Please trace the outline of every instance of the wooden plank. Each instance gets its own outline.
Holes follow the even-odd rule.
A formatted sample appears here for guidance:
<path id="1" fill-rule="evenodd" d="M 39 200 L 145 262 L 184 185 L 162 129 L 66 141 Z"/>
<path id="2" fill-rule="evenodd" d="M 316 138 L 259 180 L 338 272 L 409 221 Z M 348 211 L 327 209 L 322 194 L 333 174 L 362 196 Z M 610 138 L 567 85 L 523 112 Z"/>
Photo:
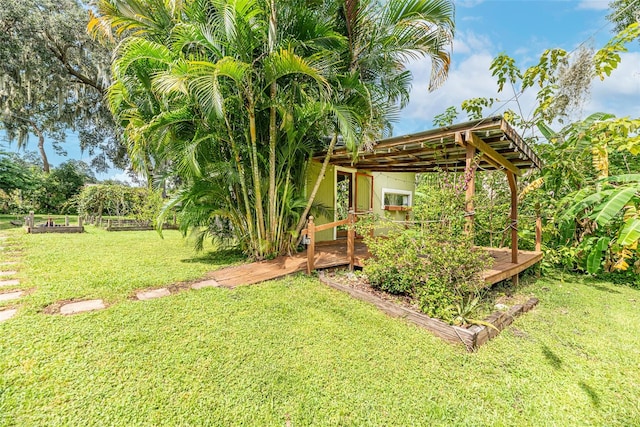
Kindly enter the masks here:
<path id="1" fill-rule="evenodd" d="M 475 167 L 473 163 L 476 149 L 472 144 L 466 144 L 466 155 L 465 178 L 469 180 L 466 182 L 465 199 L 465 233 L 468 235 L 473 235 L 474 219 L 475 215 L 474 210 L 475 182 Z"/>
<path id="2" fill-rule="evenodd" d="M 492 274 L 486 274 L 492 272 L 492 270 L 488 270 L 484 275 L 484 279 L 487 284 L 493 284 L 499 282 L 508 278 L 523 271 L 527 268 L 533 265 L 541 260 L 543 255 L 542 254 L 538 254 L 527 260 L 521 262 L 517 264 L 511 264 L 511 268 L 502 270 L 503 271 L 493 270 L 499 272 Z"/>
<path id="3" fill-rule="evenodd" d="M 313 222 L 313 216 L 309 216 L 307 228 L 308 230 L 309 243 L 307 246 L 307 274 L 311 274 L 311 272 L 315 270 L 314 262 L 315 254 L 315 226 Z"/>
<path id="4" fill-rule="evenodd" d="M 518 210 L 518 200 L 517 179 L 515 174 L 510 171 L 506 172 L 510 189 L 511 201 L 511 210 L 510 214 L 511 224 L 511 246 L 512 262 L 516 264 L 518 263 L 518 236 L 517 232 Z"/>
<path id="5" fill-rule="evenodd" d="M 318 232 L 333 228 L 339 226 L 345 225 L 348 224 L 348 219 L 344 219 L 344 220 L 337 221 L 329 223 L 319 225 L 315 226 L 315 231 Z"/>
<path id="6" fill-rule="evenodd" d="M 522 171 L 515 166 L 511 161 L 507 160 L 504 156 L 496 151 L 483 141 L 471 131 L 466 131 L 465 142 L 472 145 L 505 168 L 518 176 L 522 174 Z"/>

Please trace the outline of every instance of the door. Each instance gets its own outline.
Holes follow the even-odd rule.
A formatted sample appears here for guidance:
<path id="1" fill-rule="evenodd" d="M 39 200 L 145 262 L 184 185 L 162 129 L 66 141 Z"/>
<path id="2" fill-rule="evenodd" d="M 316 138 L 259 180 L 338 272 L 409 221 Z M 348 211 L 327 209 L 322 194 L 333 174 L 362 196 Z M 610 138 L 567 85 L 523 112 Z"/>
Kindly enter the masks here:
<path id="1" fill-rule="evenodd" d="M 370 212 L 373 208 L 373 176 L 368 174 L 362 173 L 356 173 L 356 212 Z"/>

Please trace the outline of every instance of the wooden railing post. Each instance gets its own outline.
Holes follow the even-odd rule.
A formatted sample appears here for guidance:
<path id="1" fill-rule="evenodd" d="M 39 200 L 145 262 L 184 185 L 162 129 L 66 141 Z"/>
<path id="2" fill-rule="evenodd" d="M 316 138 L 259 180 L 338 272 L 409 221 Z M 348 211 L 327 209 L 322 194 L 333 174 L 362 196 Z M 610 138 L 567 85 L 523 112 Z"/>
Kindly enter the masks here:
<path id="1" fill-rule="evenodd" d="M 34 211 L 30 211 L 29 214 L 29 227 L 35 227 L 34 218 Z"/>
<path id="2" fill-rule="evenodd" d="M 508 170 L 506 172 L 511 195 L 511 210 L 510 217 L 511 221 L 510 225 L 511 231 L 511 263 L 518 264 L 518 232 L 517 228 L 518 220 L 518 203 L 517 180 L 516 176 L 512 171 Z M 519 282 L 519 274 L 512 275 L 512 286 L 518 286 Z"/>
<path id="3" fill-rule="evenodd" d="M 67 226 L 68 228 L 69 224 L 69 216 L 67 215 L 65 215 L 65 226 Z"/>
<path id="4" fill-rule="evenodd" d="M 518 236 L 517 232 L 518 216 L 518 205 L 517 180 L 516 176 L 513 172 L 506 170 L 511 196 L 511 207 L 510 218 L 511 222 L 510 226 L 511 230 L 511 243 L 512 263 L 518 264 Z"/>
<path id="5" fill-rule="evenodd" d="M 309 243 L 307 247 L 307 273 L 310 274 L 315 268 L 314 261 L 315 255 L 315 225 L 313 221 L 313 216 L 309 216 L 308 220 L 307 229 L 307 235 Z"/>
<path id="6" fill-rule="evenodd" d="M 540 208 L 539 203 L 536 207 L 536 218 L 535 241 L 535 249 L 536 253 L 541 251 L 542 231 L 542 221 L 540 212 Z"/>
<path id="7" fill-rule="evenodd" d="M 473 162 L 476 151 L 475 147 L 469 144 L 466 144 L 466 151 L 465 182 L 466 186 L 465 197 L 465 226 L 464 230 L 466 235 L 473 236 L 475 213 L 474 208 L 475 186 L 475 167 Z"/>
<path id="8" fill-rule="evenodd" d="M 78 227 L 82 227 L 83 225 L 83 218 L 80 214 L 78 217 Z"/>
<path id="9" fill-rule="evenodd" d="M 347 242 L 347 255 L 349 263 L 349 267 L 350 271 L 353 271 L 355 262 L 355 221 L 356 217 L 354 212 L 350 211 L 348 215 L 348 219 Z"/>

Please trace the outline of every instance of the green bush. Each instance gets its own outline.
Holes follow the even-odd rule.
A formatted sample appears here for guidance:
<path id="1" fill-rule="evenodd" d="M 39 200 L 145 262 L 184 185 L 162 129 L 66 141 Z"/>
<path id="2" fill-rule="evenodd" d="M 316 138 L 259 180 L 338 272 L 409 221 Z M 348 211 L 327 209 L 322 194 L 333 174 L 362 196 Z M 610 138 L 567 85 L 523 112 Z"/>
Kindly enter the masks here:
<path id="1" fill-rule="evenodd" d="M 161 195 L 156 191 L 145 188 L 131 187 L 123 185 L 111 184 L 98 184 L 96 185 L 86 186 L 74 200 L 79 213 L 83 215 L 125 217 L 133 218 L 140 221 L 153 221 L 159 213 L 162 202 Z"/>
<path id="2" fill-rule="evenodd" d="M 463 234 L 448 235 L 448 230 L 435 226 L 407 229 L 391 224 L 384 224 L 386 236 L 364 237 L 372 257 L 365 262 L 364 271 L 373 287 L 390 293 L 410 296 L 416 301 L 422 311 L 430 316 L 442 318 L 448 321 L 452 320 L 453 306 L 467 295 L 479 293 L 485 286 L 481 273 L 491 265 L 491 256 L 482 250 L 473 247 L 471 238 Z"/>

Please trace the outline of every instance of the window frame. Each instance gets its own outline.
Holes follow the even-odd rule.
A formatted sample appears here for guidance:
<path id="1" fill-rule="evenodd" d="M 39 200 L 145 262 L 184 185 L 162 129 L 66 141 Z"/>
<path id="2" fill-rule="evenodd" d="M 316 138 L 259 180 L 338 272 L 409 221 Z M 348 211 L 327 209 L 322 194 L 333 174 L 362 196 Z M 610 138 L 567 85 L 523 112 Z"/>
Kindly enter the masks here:
<path id="1" fill-rule="evenodd" d="M 382 202 L 382 210 L 410 210 L 413 205 L 413 192 L 409 190 L 405 190 L 390 188 L 382 188 L 381 200 Z M 385 205 L 385 196 L 388 194 L 397 194 L 403 196 L 408 196 L 408 205 Z"/>

